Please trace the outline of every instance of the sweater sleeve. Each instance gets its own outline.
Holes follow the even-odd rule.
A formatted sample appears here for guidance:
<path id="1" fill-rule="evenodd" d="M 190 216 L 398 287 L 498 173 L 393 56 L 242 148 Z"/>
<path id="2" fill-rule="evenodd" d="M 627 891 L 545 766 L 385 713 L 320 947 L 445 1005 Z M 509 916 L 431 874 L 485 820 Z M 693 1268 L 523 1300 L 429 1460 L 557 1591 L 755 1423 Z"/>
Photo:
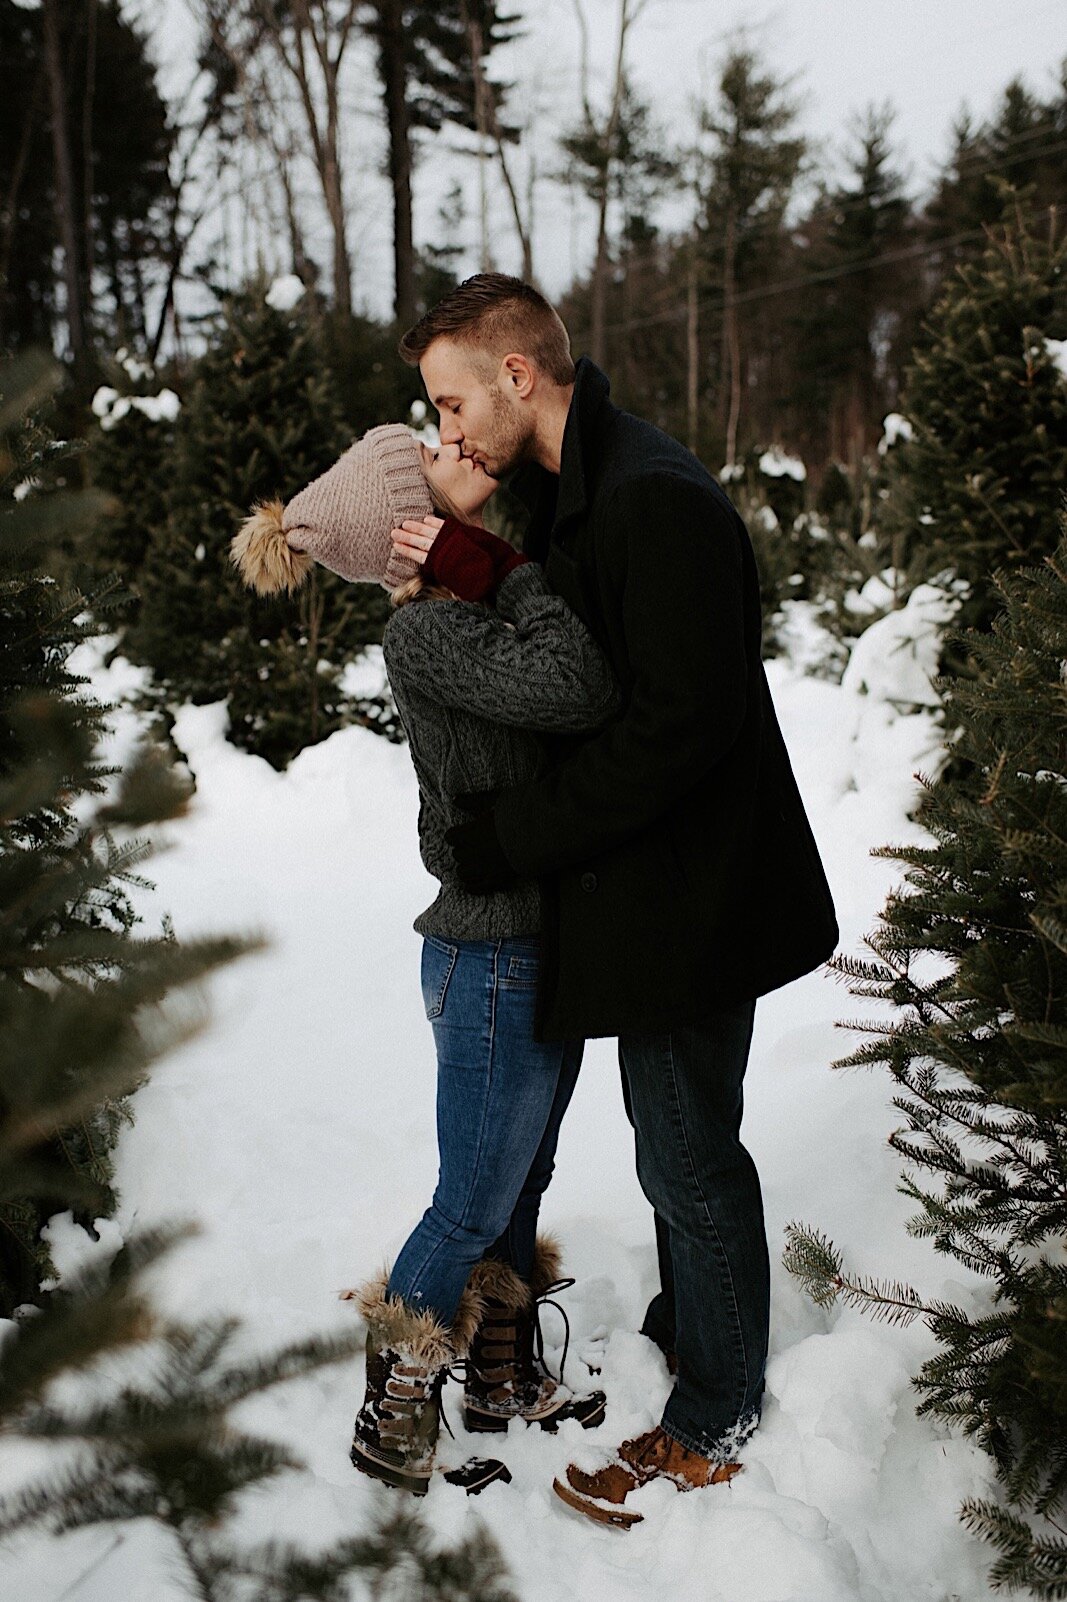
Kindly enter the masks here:
<path id="1" fill-rule="evenodd" d="M 503 724 L 541 731 L 573 731 L 595 728 L 621 709 L 621 696 L 608 663 L 593 637 L 565 601 L 551 592 L 539 566 L 526 561 L 509 572 L 496 594 L 496 611 L 476 603 L 438 599 L 411 601 L 391 614 L 383 639 L 383 654 L 389 677 L 415 688 L 439 704 L 460 708 Z"/>
<path id="2" fill-rule="evenodd" d="M 727 513 L 700 487 L 670 476 L 658 475 L 627 483 L 609 513 L 610 538 L 605 554 L 619 602 L 634 686 L 622 713 L 541 778 L 503 792 L 494 808 L 494 820 L 504 853 L 517 871 L 534 874 L 556 871 L 617 845 L 653 824 L 680 797 L 712 769 L 738 738 L 746 711 L 747 662 L 744 639 L 741 547 L 738 531 Z"/>

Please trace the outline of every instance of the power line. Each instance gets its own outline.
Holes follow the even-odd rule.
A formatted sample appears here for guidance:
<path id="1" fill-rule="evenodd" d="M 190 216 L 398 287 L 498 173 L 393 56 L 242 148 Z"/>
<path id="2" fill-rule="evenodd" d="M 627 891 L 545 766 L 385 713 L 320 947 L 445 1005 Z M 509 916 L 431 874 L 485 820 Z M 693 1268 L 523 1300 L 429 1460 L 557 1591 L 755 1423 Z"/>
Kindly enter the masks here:
<path id="1" fill-rule="evenodd" d="M 868 209 L 878 211 L 865 197 L 857 196 L 842 202 L 817 202 L 810 213 L 795 225 L 790 226 L 771 219 L 755 224 L 744 232 L 739 241 L 744 243 L 772 234 L 797 235 L 812 223 L 826 217 Z M 984 176 L 991 173 L 998 173 L 1020 161 L 1033 159 L 1067 150 L 1067 137 L 1063 137 L 1030 151 L 1021 152 L 973 169 L 965 174 L 967 178 Z M 657 247 L 653 242 L 632 253 L 630 259 L 641 265 L 655 261 Z M 1047 128 L 1031 132 L 1048 132 Z"/>
<path id="2" fill-rule="evenodd" d="M 986 229 L 980 228 L 962 232 L 884 254 L 878 257 L 871 257 L 735 294 L 733 304 L 748 304 L 795 290 L 865 271 L 873 267 L 934 254 L 945 248 L 986 237 Z M 661 313 L 609 325 L 607 331 L 632 330 L 684 317 L 689 308 L 683 303 Z M 721 297 L 713 301 L 706 298 L 698 302 L 698 308 L 722 310 Z"/>
<path id="3" fill-rule="evenodd" d="M 926 247 L 905 247 L 903 256 L 893 253 L 879 257 L 855 258 L 855 268 L 848 263 L 794 281 L 801 286 L 898 260 L 933 252 L 940 247 L 983 237 L 984 229 L 973 230 L 954 241 L 947 239 L 933 241 Z M 972 176 L 998 173 L 1018 159 L 1029 159 L 1067 150 L 1067 137 L 1039 147 L 1035 150 L 996 162 L 976 170 Z M 779 223 L 758 225 L 744 235 L 745 241 L 770 233 L 781 232 L 783 236 L 799 233 L 818 213 L 817 207 L 809 218 L 791 228 Z M 657 245 L 651 244 L 631 254 L 630 259 L 640 266 L 656 262 Z M 674 309 L 662 319 L 655 317 L 609 325 L 614 329 L 639 327 L 677 314 Z M 735 303 L 762 298 L 768 290 L 741 291 L 735 298 Z M 858 198 L 853 204 L 859 210 L 867 203 Z M 674 289 L 666 289 L 663 296 L 674 296 Z"/>

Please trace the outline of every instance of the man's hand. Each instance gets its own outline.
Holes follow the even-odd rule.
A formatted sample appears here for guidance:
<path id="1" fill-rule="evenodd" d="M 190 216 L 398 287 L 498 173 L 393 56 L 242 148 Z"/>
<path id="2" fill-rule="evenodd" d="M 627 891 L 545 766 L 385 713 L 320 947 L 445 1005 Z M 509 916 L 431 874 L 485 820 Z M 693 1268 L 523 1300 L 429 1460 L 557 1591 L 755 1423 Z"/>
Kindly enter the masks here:
<path id="1" fill-rule="evenodd" d="M 444 837 L 452 850 L 458 877 L 466 889 L 475 894 L 483 895 L 509 887 L 520 878 L 508 861 L 498 838 L 491 808 L 498 790 L 467 792 L 453 797 L 456 806 L 473 814 L 470 819 L 447 830 Z"/>

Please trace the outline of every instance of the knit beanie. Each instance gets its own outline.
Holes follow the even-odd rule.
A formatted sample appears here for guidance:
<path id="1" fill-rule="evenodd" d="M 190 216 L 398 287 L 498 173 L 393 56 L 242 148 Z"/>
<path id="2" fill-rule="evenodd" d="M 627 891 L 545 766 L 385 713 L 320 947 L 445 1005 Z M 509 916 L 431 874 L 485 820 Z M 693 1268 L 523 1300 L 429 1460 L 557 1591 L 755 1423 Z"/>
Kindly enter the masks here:
<path id="1" fill-rule="evenodd" d="M 377 582 L 389 591 L 421 571 L 420 565 L 396 551 L 390 536 L 405 520 L 422 520 L 434 511 L 415 436 L 403 424 L 386 424 L 371 429 L 344 452 L 335 464 L 284 504 L 277 499 L 256 506 L 231 541 L 231 558 L 246 583 L 263 595 L 296 588 L 303 582 L 314 560 L 352 582 Z"/>

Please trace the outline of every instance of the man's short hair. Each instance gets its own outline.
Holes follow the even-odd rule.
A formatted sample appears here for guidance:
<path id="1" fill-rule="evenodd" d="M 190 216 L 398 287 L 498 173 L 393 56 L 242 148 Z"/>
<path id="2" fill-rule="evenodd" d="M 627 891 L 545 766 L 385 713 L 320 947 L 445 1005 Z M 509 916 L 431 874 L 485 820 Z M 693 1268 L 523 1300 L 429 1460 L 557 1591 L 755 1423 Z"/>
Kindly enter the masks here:
<path id="1" fill-rule="evenodd" d="M 541 293 L 521 279 L 500 273 L 481 273 L 466 279 L 434 306 L 401 339 L 398 352 L 406 363 L 415 367 L 431 344 L 442 336 L 469 347 L 495 363 L 511 351 L 527 356 L 556 386 L 566 386 L 575 380 L 568 333 L 558 314 Z"/>

